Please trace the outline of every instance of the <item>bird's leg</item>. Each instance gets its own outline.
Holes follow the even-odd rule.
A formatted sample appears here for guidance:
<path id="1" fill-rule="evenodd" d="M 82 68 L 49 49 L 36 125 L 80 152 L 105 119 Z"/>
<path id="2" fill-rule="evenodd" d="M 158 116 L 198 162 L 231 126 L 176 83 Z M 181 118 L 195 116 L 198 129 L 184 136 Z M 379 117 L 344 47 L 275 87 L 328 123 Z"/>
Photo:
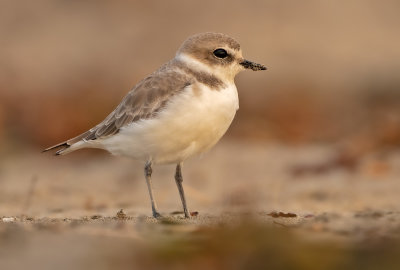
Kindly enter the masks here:
<path id="1" fill-rule="evenodd" d="M 157 205 L 154 198 L 152 187 L 151 177 L 152 173 L 152 164 L 149 160 L 148 162 L 146 162 L 144 170 L 146 181 L 149 193 L 152 207 L 152 211 L 153 217 L 157 218 L 162 217 L 160 213 L 159 213 L 157 209 Z"/>
<path id="2" fill-rule="evenodd" d="M 182 184 L 183 180 L 181 169 L 182 165 L 182 163 L 178 163 L 176 168 L 175 179 L 179 192 L 183 207 L 185 218 L 190 218 L 190 216 L 187 208 L 185 196 L 184 191 Z"/>

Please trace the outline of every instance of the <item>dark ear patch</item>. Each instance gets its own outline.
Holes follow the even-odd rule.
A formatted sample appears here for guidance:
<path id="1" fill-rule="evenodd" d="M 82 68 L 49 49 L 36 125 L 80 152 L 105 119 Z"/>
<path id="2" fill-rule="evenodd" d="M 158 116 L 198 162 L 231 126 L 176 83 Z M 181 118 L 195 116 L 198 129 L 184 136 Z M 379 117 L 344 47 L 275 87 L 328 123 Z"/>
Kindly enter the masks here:
<path id="1" fill-rule="evenodd" d="M 218 78 L 212 74 L 206 72 L 195 70 L 191 68 L 186 64 L 185 63 L 178 60 L 174 62 L 177 67 L 182 70 L 187 74 L 188 74 L 192 75 L 195 79 L 197 81 L 208 86 L 212 89 L 219 90 L 222 88 L 226 87 L 226 86 L 223 81 L 222 81 Z M 217 61 L 218 60 L 214 56 L 212 60 Z"/>

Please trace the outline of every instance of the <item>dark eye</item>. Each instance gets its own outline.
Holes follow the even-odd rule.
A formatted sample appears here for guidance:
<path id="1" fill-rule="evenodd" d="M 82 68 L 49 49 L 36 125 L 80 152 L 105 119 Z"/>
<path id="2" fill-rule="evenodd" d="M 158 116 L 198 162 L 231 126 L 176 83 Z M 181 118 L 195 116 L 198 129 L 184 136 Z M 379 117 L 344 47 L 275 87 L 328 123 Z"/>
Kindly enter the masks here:
<path id="1" fill-rule="evenodd" d="M 224 49 L 218 48 L 220 49 L 216 49 L 213 53 L 216 57 L 221 58 L 226 58 L 228 55 L 227 51 Z"/>

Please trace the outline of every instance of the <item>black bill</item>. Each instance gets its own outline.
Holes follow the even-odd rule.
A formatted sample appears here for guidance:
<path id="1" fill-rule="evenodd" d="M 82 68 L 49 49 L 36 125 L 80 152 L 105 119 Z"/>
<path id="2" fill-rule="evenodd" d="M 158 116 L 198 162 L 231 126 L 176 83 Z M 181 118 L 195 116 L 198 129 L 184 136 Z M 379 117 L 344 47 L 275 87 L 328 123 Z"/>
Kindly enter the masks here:
<path id="1" fill-rule="evenodd" d="M 245 61 L 240 62 L 240 66 L 241 64 L 244 68 L 248 69 L 252 69 L 254 71 L 262 70 L 266 70 L 267 69 L 264 65 L 258 64 L 247 60 L 243 60 Z"/>

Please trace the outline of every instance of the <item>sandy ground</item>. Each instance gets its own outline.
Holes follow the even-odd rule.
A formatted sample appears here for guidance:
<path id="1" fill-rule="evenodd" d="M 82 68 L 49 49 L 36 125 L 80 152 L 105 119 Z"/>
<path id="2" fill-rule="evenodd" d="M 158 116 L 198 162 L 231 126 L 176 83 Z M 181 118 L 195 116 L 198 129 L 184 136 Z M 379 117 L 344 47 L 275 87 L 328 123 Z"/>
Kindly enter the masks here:
<path id="1" fill-rule="evenodd" d="M 157 269 L 161 266 L 184 270 L 189 263 L 197 270 L 207 266 L 231 269 L 245 269 L 258 266 L 272 265 L 265 255 L 290 257 L 274 268 L 288 269 L 290 261 L 298 269 L 309 269 L 324 264 L 326 269 L 358 265 L 371 252 L 386 262 L 390 262 L 397 257 L 381 257 L 383 250 L 399 251 L 400 221 L 399 195 L 400 153 L 365 156 L 356 171 L 339 168 L 328 172 L 298 175 L 292 173 L 294 167 L 318 164 L 334 155 L 334 148 L 327 146 L 313 146 L 291 147 L 279 145 L 249 144 L 225 141 L 203 157 L 190 160 L 184 166 L 184 185 L 190 210 L 199 213 L 190 220 L 182 219 L 180 200 L 173 178 L 174 166 L 155 166 L 153 177 L 155 195 L 163 218 L 159 220 L 150 217 L 150 205 L 141 163 L 104 154 L 94 155 L 89 151 L 58 157 L 32 152 L 3 157 L 0 167 L 0 269 L 76 269 L 128 269 L 137 268 Z M 309 265 L 309 261 L 317 260 L 325 249 L 329 255 L 328 260 Z M 309 250 L 313 255 L 308 258 L 298 259 L 297 250 Z M 243 254 L 254 254 L 263 249 L 267 254 L 235 256 L 236 252 Z M 363 252 L 366 242 L 373 250 Z M 215 258 L 216 254 L 225 254 L 227 259 Z M 337 244 L 341 248 L 328 251 Z M 359 258 L 348 254 L 362 254 Z M 194 247 L 203 247 L 201 252 Z M 123 208 L 123 214 L 117 214 Z"/>

